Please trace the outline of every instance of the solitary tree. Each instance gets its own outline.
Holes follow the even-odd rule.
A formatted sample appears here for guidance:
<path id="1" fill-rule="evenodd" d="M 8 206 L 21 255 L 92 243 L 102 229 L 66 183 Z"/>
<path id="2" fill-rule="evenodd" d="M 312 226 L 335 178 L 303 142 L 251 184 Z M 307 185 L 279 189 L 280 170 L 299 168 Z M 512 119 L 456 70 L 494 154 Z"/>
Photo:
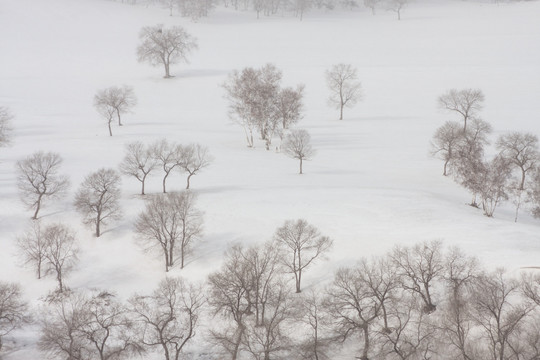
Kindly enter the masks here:
<path id="1" fill-rule="evenodd" d="M 207 148 L 202 146 L 199 144 L 190 144 L 190 145 L 182 147 L 181 146 L 179 162 L 178 164 L 181 169 L 188 173 L 187 181 L 186 185 L 186 189 L 190 189 L 190 180 L 192 176 L 197 174 L 201 170 L 206 167 L 211 163 L 212 159 L 211 155 L 209 153 Z"/>
<path id="2" fill-rule="evenodd" d="M 40 221 L 35 221 L 27 231 L 21 236 L 17 238 L 17 246 L 20 254 L 23 260 L 24 264 L 28 264 L 34 267 L 36 272 L 37 278 L 41 280 L 43 266 L 46 260 L 45 255 L 46 243 L 42 231 Z"/>
<path id="3" fill-rule="evenodd" d="M 323 254 L 331 248 L 333 241 L 328 237 L 322 236 L 318 230 L 304 219 L 295 220 L 287 220 L 284 225 L 277 229 L 274 238 L 276 242 L 286 250 L 283 260 L 286 267 L 294 275 L 296 284 L 296 293 L 301 292 L 301 283 L 303 271 L 313 263 L 319 256 Z"/>
<path id="4" fill-rule="evenodd" d="M 145 195 L 145 181 L 147 177 L 157 164 L 155 158 L 154 160 L 152 149 L 148 148 L 140 141 L 136 141 L 131 143 L 126 144 L 125 149 L 126 154 L 120 165 L 120 170 L 122 174 L 134 177 L 141 182 L 141 195 Z"/>
<path id="5" fill-rule="evenodd" d="M 90 225 L 94 225 L 96 237 L 101 236 L 101 225 L 106 223 L 110 220 L 116 220 L 121 218 L 121 209 L 119 204 L 120 196 L 120 177 L 115 170 L 103 168 L 88 175 L 83 182 L 76 194 L 74 203 L 75 207 L 83 216 L 83 223 Z"/>
<path id="6" fill-rule="evenodd" d="M 344 107 L 350 107 L 356 104 L 361 98 L 361 84 L 357 80 L 357 70 L 349 64 L 338 64 L 326 71 L 326 79 L 328 87 L 330 91 L 329 103 L 340 110 L 340 116 L 339 120 L 343 120 L 343 111 Z"/>
<path id="7" fill-rule="evenodd" d="M 134 295 L 129 301 L 132 314 L 136 324 L 136 330 L 140 344 L 151 349 L 161 349 L 164 360 L 179 360 L 185 347 L 195 335 L 204 302 L 204 298 L 201 287 L 185 283 L 183 279 L 167 277 L 159 283 L 158 288 L 149 296 Z"/>
<path id="8" fill-rule="evenodd" d="M 27 313 L 27 305 L 22 296 L 22 292 L 20 286 L 14 283 L 0 282 L 0 351 L 2 350 L 3 342 L 3 338 L 14 330 L 22 326 L 29 321 L 29 317 Z"/>
<path id="9" fill-rule="evenodd" d="M 53 224 L 48 226 L 43 230 L 43 234 L 46 244 L 45 249 L 46 267 L 46 273 L 54 273 L 58 282 L 59 288 L 59 292 L 61 293 L 65 290 L 64 282 L 64 278 L 69 271 L 71 271 L 77 260 L 77 256 L 78 250 L 76 246 L 76 240 L 73 231 L 66 226 L 61 224 Z"/>
<path id="10" fill-rule="evenodd" d="M 311 138 L 308 132 L 302 128 L 298 130 L 294 130 L 286 137 L 283 145 L 283 149 L 286 155 L 292 158 L 300 160 L 299 170 L 299 174 L 303 174 L 303 160 L 309 160 L 315 153 L 310 142 Z"/>
<path id="11" fill-rule="evenodd" d="M 130 112 L 132 108 L 136 105 L 137 101 L 132 87 L 123 85 L 125 86 L 119 87 L 115 86 L 104 89 L 98 91 L 94 97 L 94 105 L 102 115 L 107 115 L 112 112 L 116 113 L 118 121 L 118 125 L 122 127 L 121 119 L 121 115 L 127 112 Z"/>
<path id="12" fill-rule="evenodd" d="M 440 107 L 446 110 L 459 113 L 462 117 L 464 124 L 463 131 L 466 132 L 468 120 L 475 117 L 482 108 L 485 97 L 481 90 L 477 89 L 465 89 L 463 90 L 451 89 L 438 98 L 438 102 Z"/>
<path id="13" fill-rule="evenodd" d="M 181 267 L 184 267 L 184 259 L 189 250 L 192 243 L 202 232 L 202 215 L 195 207 L 195 195 L 190 192 L 181 192 L 183 193 L 161 194 L 149 200 L 144 211 L 138 216 L 135 226 L 136 231 L 147 248 L 151 248 L 158 247 L 165 259 L 165 270 L 167 271 L 174 265 L 176 258 L 176 250 L 180 250 L 181 262 Z"/>
<path id="14" fill-rule="evenodd" d="M 7 107 L 0 106 L 0 147 L 4 146 L 9 144 L 11 135 L 11 120 L 13 119 L 13 115 Z"/>
<path id="15" fill-rule="evenodd" d="M 182 60 L 187 62 L 187 55 L 193 50 L 197 48 L 197 40 L 180 26 L 175 26 L 169 29 L 160 24 L 159 25 L 143 27 L 139 36 L 141 42 L 137 49 L 138 60 L 141 62 L 147 62 L 154 66 L 162 64 L 165 69 L 165 78 L 171 77 L 170 72 L 170 65 Z"/>
<path id="16" fill-rule="evenodd" d="M 63 195 L 70 185 L 67 177 L 58 174 L 59 168 L 62 162 L 60 155 L 50 152 L 46 153 L 42 152 L 37 152 L 23 160 L 19 160 L 16 165 L 18 176 L 17 182 L 21 198 L 24 204 L 28 205 L 30 209 L 35 209 L 32 219 L 37 219 L 42 204 L 45 199 L 52 199 Z"/>

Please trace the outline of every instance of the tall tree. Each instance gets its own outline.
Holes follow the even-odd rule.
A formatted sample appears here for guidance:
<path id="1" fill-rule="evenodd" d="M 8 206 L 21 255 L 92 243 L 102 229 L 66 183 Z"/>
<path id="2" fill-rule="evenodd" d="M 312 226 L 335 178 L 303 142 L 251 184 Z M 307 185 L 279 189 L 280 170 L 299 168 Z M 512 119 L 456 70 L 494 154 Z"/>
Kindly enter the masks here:
<path id="1" fill-rule="evenodd" d="M 74 233 L 71 229 L 64 225 L 60 224 L 51 224 L 44 228 L 43 233 L 46 245 L 45 248 L 46 267 L 46 273 L 54 273 L 57 279 L 59 292 L 62 293 L 65 289 L 64 278 L 73 268 L 77 261 L 78 250 Z"/>
<path id="2" fill-rule="evenodd" d="M 28 314 L 28 305 L 23 299 L 22 292 L 20 286 L 14 283 L 0 282 L 0 352 L 2 349 L 4 337 L 29 322 L 30 318 Z"/>
<path id="3" fill-rule="evenodd" d="M 120 184 L 121 180 L 119 174 L 113 169 L 107 169 L 103 168 L 88 175 L 80 186 L 76 194 L 74 203 L 75 207 L 83 216 L 83 222 L 86 224 L 91 224 L 95 226 L 95 234 L 98 238 L 101 234 L 101 224 L 107 224 L 109 220 L 117 220 L 121 218 L 122 214 L 119 202 L 120 198 Z"/>
<path id="4" fill-rule="evenodd" d="M 201 144 L 191 144 L 187 146 L 182 146 L 180 149 L 180 155 L 178 164 L 181 169 L 188 173 L 186 184 L 186 189 L 190 189 L 190 181 L 191 177 L 195 175 L 200 171 L 206 167 L 212 162 L 212 158 L 208 151 L 208 148 L 200 145 Z"/>
<path id="5" fill-rule="evenodd" d="M 122 174 L 134 177 L 141 183 L 141 195 L 145 195 L 145 182 L 147 177 L 157 166 L 156 160 L 154 159 L 152 150 L 139 141 L 129 143 L 125 145 L 125 155 L 119 167 Z"/>
<path id="6" fill-rule="evenodd" d="M 18 176 L 17 183 L 23 203 L 29 206 L 30 209 L 35 209 L 32 219 L 37 219 L 40 210 L 45 199 L 52 199 L 60 197 L 65 193 L 69 186 L 69 180 L 66 176 L 58 174 L 62 159 L 59 154 L 49 152 L 45 153 L 40 151 L 33 154 L 22 160 L 17 161 L 16 166 Z"/>
<path id="7" fill-rule="evenodd" d="M 94 105 L 98 111 L 107 118 L 109 113 L 116 113 L 118 121 L 118 125 L 122 127 L 121 119 L 121 115 L 130 111 L 136 105 L 137 101 L 132 87 L 125 85 L 121 87 L 114 86 L 104 89 L 98 91 L 94 97 Z M 109 131 L 110 129 L 110 123 L 109 125 Z"/>
<path id="8" fill-rule="evenodd" d="M 456 112 L 461 115 L 464 123 L 463 131 L 467 132 L 467 122 L 472 118 L 476 117 L 477 113 L 482 109 L 485 97 L 481 90 L 477 89 L 464 89 L 462 90 L 453 89 L 449 90 L 438 98 L 438 103 L 440 107 L 451 112 Z"/>
<path id="9" fill-rule="evenodd" d="M 291 220 L 287 220 L 281 227 L 276 230 L 274 238 L 279 245 L 284 248 L 286 252 L 283 258 L 284 264 L 289 271 L 294 274 L 297 293 L 301 292 L 301 283 L 303 271 L 311 265 L 317 258 L 325 253 L 331 248 L 333 241 L 328 237 L 321 235 L 318 229 L 308 223 L 303 218 L 295 221 Z"/>
<path id="10" fill-rule="evenodd" d="M 156 162 L 162 169 L 164 173 L 162 183 L 162 187 L 163 193 L 166 193 L 166 181 L 169 175 L 174 168 L 180 165 L 182 158 L 182 146 L 171 143 L 169 143 L 166 139 L 162 139 L 155 142 L 151 147 L 152 155 Z"/>
<path id="11" fill-rule="evenodd" d="M 329 103 L 340 110 L 340 116 L 339 120 L 343 120 L 343 109 L 346 107 L 350 107 L 356 104 L 361 98 L 361 85 L 358 81 L 357 70 L 349 64 L 342 64 L 333 65 L 330 69 L 326 71 L 326 79 L 328 87 L 330 91 Z"/>
<path id="12" fill-rule="evenodd" d="M 287 135 L 283 144 L 283 149 L 286 155 L 292 158 L 300 160 L 299 167 L 299 174 L 303 174 L 303 161 L 310 160 L 312 156 L 316 153 L 311 144 L 311 138 L 307 130 L 301 129 L 296 130 L 292 130 L 290 134 Z"/>
<path id="13" fill-rule="evenodd" d="M 41 225 L 39 221 L 36 221 L 32 223 L 30 228 L 21 236 L 17 237 L 17 246 L 24 263 L 32 265 L 35 269 L 38 280 L 41 279 L 43 266 L 46 260 L 45 255 L 46 243 L 42 231 Z"/>
<path id="14" fill-rule="evenodd" d="M 137 54 L 139 62 L 147 62 L 154 66 L 163 65 L 165 70 L 165 78 L 170 78 L 170 65 L 181 61 L 187 61 L 187 57 L 190 52 L 198 47 L 196 39 L 183 28 L 180 26 L 174 26 L 166 29 L 163 25 L 159 24 L 155 26 L 142 27 L 139 37 L 141 42 L 137 49 Z"/>

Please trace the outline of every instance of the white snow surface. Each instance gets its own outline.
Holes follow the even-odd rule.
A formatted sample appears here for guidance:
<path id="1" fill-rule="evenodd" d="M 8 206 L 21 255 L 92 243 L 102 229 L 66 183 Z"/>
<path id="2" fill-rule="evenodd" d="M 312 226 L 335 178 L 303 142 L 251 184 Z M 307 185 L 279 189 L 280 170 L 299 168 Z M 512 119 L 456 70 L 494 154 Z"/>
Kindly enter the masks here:
<path id="1" fill-rule="evenodd" d="M 64 222 L 75 228 L 81 249 L 79 266 L 65 281 L 70 288 L 102 288 L 117 292 L 124 299 L 135 293 L 149 293 L 165 275 L 161 258 L 142 252 L 133 232 L 133 221 L 144 206 L 137 181 L 123 177 L 123 220 L 106 227 L 99 239 L 82 223 L 72 204 L 74 193 L 85 176 L 102 167 L 117 167 L 124 154 L 124 144 L 137 139 L 146 143 L 162 138 L 185 144 L 195 142 L 207 146 L 215 159 L 210 167 L 192 178 L 192 190 L 198 194 L 198 207 L 204 211 L 204 234 L 184 270 L 175 268 L 170 272 L 198 282 L 220 266 L 225 248 L 234 243 L 252 244 L 271 239 L 275 229 L 288 219 L 304 218 L 336 241 L 332 252 L 305 274 L 305 288 L 331 280 L 335 268 L 354 264 L 358 259 L 383 254 L 397 244 L 407 245 L 440 238 L 446 246 L 455 245 L 480 258 L 487 268 L 504 267 L 516 274 L 524 266 L 540 266 L 540 222 L 523 211 L 515 224 L 513 206 L 509 202 L 496 210 L 494 219 L 467 205 L 470 195 L 451 180 L 442 176 L 442 162 L 429 156 L 429 142 L 436 128 L 456 116 L 437 109 L 436 98 L 449 88 L 481 88 L 487 97 L 481 116 L 495 127 L 492 139 L 507 131 L 525 131 L 540 135 L 540 1 L 492 4 L 446 0 L 416 1 L 403 10 L 401 22 L 393 12 L 379 10 L 374 17 L 369 10 L 306 13 L 302 22 L 288 14 L 256 20 L 254 12 L 236 12 L 222 8 L 195 23 L 155 6 L 135 6 L 104 0 L 0 0 L 0 106 L 8 106 L 15 115 L 12 147 L 0 148 L 0 281 L 18 281 L 23 286 L 26 298 L 33 304 L 57 286 L 52 276 L 38 281 L 30 269 L 21 267 L 14 244 L 15 238 L 29 226 L 31 213 L 20 202 L 16 185 L 15 162 L 39 150 L 58 152 L 63 158 L 62 171 L 69 174 L 72 185 L 65 199 L 47 204 L 40 212 L 44 222 Z M 222 85 L 231 71 L 249 66 L 258 67 L 271 62 L 283 71 L 283 86 L 305 84 L 305 116 L 298 126 L 309 130 L 317 155 L 304 164 L 305 175 L 297 175 L 298 162 L 274 151 L 266 151 L 261 141 L 252 149 L 246 148 L 242 129 L 229 120 Z M 173 79 L 162 79 L 163 68 L 137 63 L 135 52 L 140 27 L 159 23 L 183 26 L 198 39 L 199 49 L 190 56 L 190 63 L 172 66 Z M 335 63 L 349 63 L 357 67 L 364 95 L 359 105 L 345 111 L 345 120 L 338 121 L 338 111 L 328 106 L 324 71 Z M 122 84 L 133 86 L 139 101 L 132 114 L 124 116 L 124 127 L 113 126 L 114 137 L 109 137 L 106 125 L 91 104 L 96 90 Z M 5 360 L 28 360 L 44 358 L 36 349 L 37 331 L 29 329 L 12 334 L 16 344 L 1 358 Z M 157 170 L 147 183 L 147 194 L 160 193 L 161 175 Z M 169 190 L 181 191 L 186 175 L 178 172 L 169 178 Z"/>

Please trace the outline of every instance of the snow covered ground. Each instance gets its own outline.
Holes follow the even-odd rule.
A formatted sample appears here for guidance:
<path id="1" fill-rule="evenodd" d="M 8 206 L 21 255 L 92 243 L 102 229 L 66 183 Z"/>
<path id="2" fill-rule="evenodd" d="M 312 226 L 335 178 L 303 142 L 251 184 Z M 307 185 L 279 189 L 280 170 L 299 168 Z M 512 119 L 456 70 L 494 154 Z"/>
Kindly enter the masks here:
<path id="1" fill-rule="evenodd" d="M 42 209 L 43 221 L 68 223 L 75 229 L 82 249 L 78 267 L 66 281 L 70 287 L 98 287 L 113 290 L 125 298 L 134 292 L 149 292 L 164 275 L 161 259 L 142 252 L 133 235 L 133 220 L 143 207 L 137 181 L 123 177 L 123 220 L 106 228 L 104 235 L 96 240 L 89 228 L 83 226 L 72 205 L 74 192 L 87 174 L 102 167 L 117 167 L 124 154 L 123 144 L 137 139 L 147 143 L 162 138 L 181 143 L 197 142 L 207 146 L 215 159 L 211 166 L 192 179 L 192 189 L 199 194 L 198 205 L 205 214 L 205 233 L 185 269 L 172 272 L 198 281 L 217 268 L 228 245 L 238 242 L 247 244 L 267 241 L 286 219 L 304 218 L 336 241 L 328 260 L 319 262 L 305 277 L 305 285 L 331 279 L 333 270 L 369 256 L 382 254 L 394 246 L 441 238 L 446 245 L 458 245 L 469 254 L 478 256 L 488 268 L 503 266 L 514 273 L 524 266 L 540 266 L 540 223 L 523 211 L 517 224 L 511 204 L 502 205 L 491 219 L 467 205 L 470 195 L 442 174 L 442 162 L 429 156 L 429 142 L 435 129 L 454 116 L 437 109 L 436 98 L 449 88 L 481 88 L 486 97 L 482 118 L 494 125 L 493 139 L 508 130 L 540 133 L 540 1 L 495 4 L 444 0 L 415 2 L 403 10 L 401 22 L 393 12 L 378 11 L 375 17 L 367 10 L 306 13 L 303 22 L 289 15 L 257 19 L 254 13 L 233 12 L 222 8 L 196 24 L 157 7 L 134 6 L 103 0 L 0 0 L 0 106 L 9 106 L 15 115 L 12 147 L 0 149 L 0 281 L 19 281 L 31 303 L 55 287 L 53 277 L 38 281 L 31 270 L 19 266 L 13 239 L 27 228 L 31 214 L 18 199 L 14 162 L 38 150 L 58 152 L 64 159 L 62 170 L 70 176 L 72 185 L 69 196 Z M 253 149 L 246 148 L 242 129 L 229 121 L 222 85 L 230 71 L 248 66 L 258 67 L 270 62 L 283 70 L 283 85 L 305 84 L 305 117 L 298 126 L 309 131 L 318 154 L 304 166 L 305 175 L 297 175 L 297 162 L 273 151 L 265 151 L 262 141 Z M 183 26 L 198 39 L 199 49 L 192 54 L 190 63 L 172 66 L 173 79 L 162 79 L 162 69 L 138 63 L 135 54 L 140 27 L 159 23 Z M 357 67 L 364 94 L 363 102 L 345 112 L 345 120 L 338 122 L 338 111 L 328 107 L 324 71 L 335 63 L 349 63 Z M 114 136 L 109 138 L 106 125 L 91 104 L 97 89 L 124 84 L 133 86 L 139 102 L 133 113 L 124 117 L 124 127 L 113 127 Z M 18 340 L 23 348 L 4 355 L 5 360 L 41 359 L 35 348 L 35 333 L 25 331 Z M 169 180 L 170 191 L 183 189 L 185 176 L 176 172 Z M 160 174 L 148 180 L 147 193 L 160 192 Z"/>

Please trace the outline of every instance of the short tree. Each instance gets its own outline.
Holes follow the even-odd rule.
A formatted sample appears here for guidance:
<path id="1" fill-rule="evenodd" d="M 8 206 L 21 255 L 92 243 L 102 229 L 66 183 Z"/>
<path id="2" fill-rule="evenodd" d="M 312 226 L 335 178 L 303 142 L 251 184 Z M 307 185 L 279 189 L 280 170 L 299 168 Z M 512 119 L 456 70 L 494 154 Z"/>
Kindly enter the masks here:
<path id="1" fill-rule="evenodd" d="M 162 184 L 162 189 L 163 193 L 166 193 L 166 182 L 167 178 L 173 169 L 179 165 L 181 161 L 183 148 L 179 145 L 177 145 L 170 143 L 165 139 L 161 139 L 153 144 L 151 147 L 152 155 L 157 163 L 162 169 L 164 173 Z"/>
<path id="2" fill-rule="evenodd" d="M 3 338 L 14 330 L 19 328 L 29 321 L 27 306 L 26 302 L 23 300 L 22 293 L 20 286 L 14 283 L 0 282 L 0 351 L 2 350 L 3 342 Z"/>
<path id="3" fill-rule="evenodd" d="M 61 294 L 65 290 L 64 280 L 65 276 L 71 271 L 77 260 L 77 256 L 78 250 L 76 246 L 76 241 L 75 236 L 72 230 L 66 226 L 61 224 L 52 224 L 45 227 L 43 231 L 45 242 L 46 273 L 54 273 L 58 282 L 59 287 L 58 289 Z"/>
<path id="4" fill-rule="evenodd" d="M 158 288 L 149 296 L 134 295 L 129 301 L 131 310 L 136 326 L 136 330 L 140 344 L 151 349 L 161 349 L 165 360 L 178 360 L 185 347 L 195 335 L 204 302 L 202 288 L 186 283 L 183 279 L 167 277 L 159 283 Z"/>
<path id="5" fill-rule="evenodd" d="M 117 220 L 121 218 L 122 214 L 119 202 L 120 198 L 120 184 L 121 180 L 119 175 L 115 170 L 103 168 L 88 175 L 80 186 L 75 196 L 74 204 L 77 211 L 83 215 L 83 222 L 88 225 L 93 225 L 95 228 L 95 234 L 97 238 L 101 235 L 101 225 L 107 224 L 109 220 Z"/>
<path id="6" fill-rule="evenodd" d="M 199 144 L 190 144 L 190 145 L 181 147 L 180 152 L 180 156 L 178 166 L 183 170 L 188 173 L 186 184 L 186 189 L 190 189 L 190 181 L 191 177 L 195 175 L 200 171 L 206 167 L 212 162 L 212 158 L 208 151 L 208 148 L 204 147 Z"/>
<path id="7" fill-rule="evenodd" d="M 141 183 L 141 195 L 145 195 L 145 182 L 148 175 L 155 169 L 157 164 L 155 159 L 154 159 L 152 150 L 139 141 L 136 141 L 125 145 L 125 155 L 119 167 L 122 174 L 134 177 Z"/>
<path id="8" fill-rule="evenodd" d="M 279 245 L 285 249 L 283 260 L 286 267 L 295 277 L 296 289 L 297 293 L 301 292 L 301 283 L 303 271 L 313 263 L 318 257 L 326 252 L 331 248 L 333 241 L 328 237 L 321 235 L 318 229 L 308 223 L 303 218 L 295 221 L 291 220 L 287 220 L 281 227 L 277 229 L 274 238 Z"/>
<path id="9" fill-rule="evenodd" d="M 315 151 L 312 147 L 310 142 L 311 138 L 307 130 L 301 129 L 297 130 L 292 130 L 291 133 L 287 135 L 283 144 L 283 149 L 286 155 L 292 158 L 300 160 L 299 170 L 299 174 L 303 174 L 303 161 L 310 160 L 313 155 L 315 155 Z"/>
<path id="10" fill-rule="evenodd" d="M 59 175 L 59 168 L 62 162 L 60 155 L 52 152 L 37 152 L 22 160 L 17 161 L 16 166 L 18 176 L 17 183 L 20 193 L 21 200 L 31 209 L 35 209 L 32 219 L 37 219 L 40 210 L 45 199 L 52 199 L 57 198 L 64 194 L 70 185 L 67 176 Z"/>
<path id="11" fill-rule="evenodd" d="M 143 27 L 139 36 L 141 42 L 137 49 L 137 54 L 139 62 L 147 62 L 154 66 L 162 64 L 165 69 L 165 78 L 170 78 L 170 65 L 176 63 L 181 60 L 187 61 L 187 55 L 193 50 L 197 48 L 197 42 L 195 38 L 184 30 L 181 26 L 174 26 L 170 28 L 165 28 L 162 24 L 157 24 L 159 25 Z"/>
<path id="12" fill-rule="evenodd" d="M 102 115 L 107 115 L 112 112 L 116 113 L 118 121 L 118 125 L 122 127 L 121 119 L 121 115 L 130 111 L 136 105 L 137 101 L 132 87 L 123 85 L 125 86 L 119 87 L 115 86 L 104 89 L 98 91 L 94 97 L 94 105 Z"/>
<path id="13" fill-rule="evenodd" d="M 195 195 L 190 192 L 181 192 L 183 193 L 161 194 L 149 200 L 144 211 L 139 215 L 135 224 L 135 229 L 143 242 L 148 249 L 158 247 L 165 259 L 165 270 L 168 271 L 174 264 L 176 260 L 176 250 L 180 250 L 181 264 L 182 269 L 185 264 L 185 258 L 194 240 L 198 238 L 202 231 L 202 215 L 195 207 Z"/>
<path id="14" fill-rule="evenodd" d="M 17 247 L 25 265 L 28 264 L 34 267 L 36 272 L 37 278 L 41 280 L 43 266 L 46 260 L 45 255 L 46 243 L 42 231 L 40 221 L 35 221 L 27 231 L 21 236 L 17 237 Z"/>
<path id="15" fill-rule="evenodd" d="M 329 103 L 340 110 L 340 116 L 339 120 L 343 120 L 343 111 L 344 107 L 350 107 L 356 104 L 361 98 L 361 84 L 357 80 L 357 70 L 349 64 L 338 64 L 326 71 L 326 79 L 328 87 L 330 91 Z"/>
<path id="16" fill-rule="evenodd" d="M 431 143 L 431 154 L 440 158 L 444 161 L 443 174 L 446 177 L 448 173 L 448 168 L 452 161 L 459 155 L 457 150 L 462 139 L 463 132 L 459 123 L 452 121 L 447 121 L 444 125 L 436 130 Z"/>
<path id="17" fill-rule="evenodd" d="M 10 111 L 7 107 L 0 106 L 0 147 L 8 145 L 10 142 L 11 133 L 12 129 L 11 126 L 11 122 L 14 117 Z"/>
<path id="18" fill-rule="evenodd" d="M 465 89 L 463 90 L 451 89 L 439 97 L 438 100 L 439 107 L 452 112 L 456 112 L 461 115 L 464 123 L 463 130 L 465 133 L 467 130 L 467 121 L 475 117 L 482 108 L 485 97 L 481 90 L 477 89 Z"/>
<path id="19" fill-rule="evenodd" d="M 389 0 L 387 1 L 388 9 L 395 12 L 396 12 L 397 16 L 398 16 L 398 20 L 401 20 L 401 12 L 404 7 L 411 1 L 409 0 Z"/>

